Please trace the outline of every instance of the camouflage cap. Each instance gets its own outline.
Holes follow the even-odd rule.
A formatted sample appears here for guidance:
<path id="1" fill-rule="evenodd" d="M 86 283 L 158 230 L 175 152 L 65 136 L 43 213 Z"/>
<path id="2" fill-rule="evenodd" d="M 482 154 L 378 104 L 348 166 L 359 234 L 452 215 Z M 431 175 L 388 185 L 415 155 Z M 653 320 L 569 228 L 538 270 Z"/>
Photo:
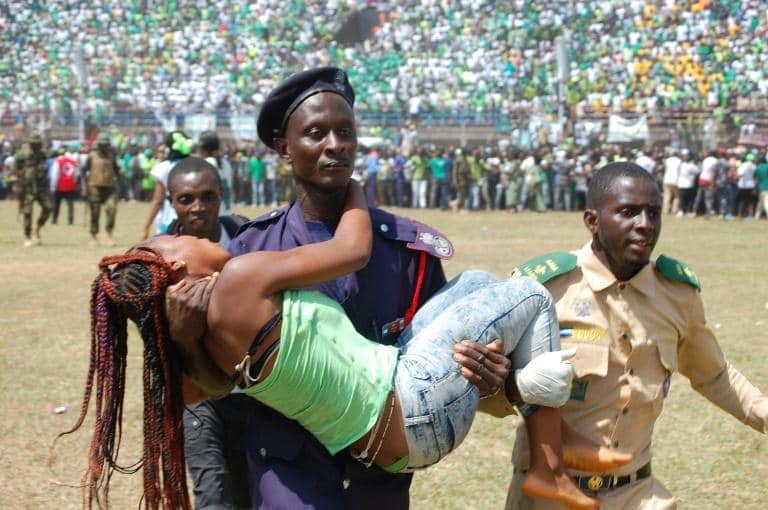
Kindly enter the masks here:
<path id="1" fill-rule="evenodd" d="M 29 144 L 40 144 L 42 143 L 42 139 L 41 135 L 37 132 L 33 132 L 28 136 L 27 141 Z"/>
<path id="2" fill-rule="evenodd" d="M 100 135 L 99 133 L 97 140 L 97 144 L 102 145 L 109 145 L 110 143 L 110 138 L 108 134 L 106 133 L 101 133 Z"/>

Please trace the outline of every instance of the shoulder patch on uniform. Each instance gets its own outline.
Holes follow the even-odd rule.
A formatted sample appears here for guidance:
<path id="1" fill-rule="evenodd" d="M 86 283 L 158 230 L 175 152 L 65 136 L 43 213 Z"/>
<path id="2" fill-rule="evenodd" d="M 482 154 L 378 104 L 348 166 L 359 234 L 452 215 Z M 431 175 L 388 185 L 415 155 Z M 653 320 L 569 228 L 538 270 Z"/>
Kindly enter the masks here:
<path id="1" fill-rule="evenodd" d="M 577 256 L 567 252 L 554 252 L 534 258 L 519 265 L 514 272 L 517 274 L 529 276 L 540 283 L 543 283 L 555 277 L 572 271 L 577 265 Z"/>
<path id="2" fill-rule="evenodd" d="M 233 238 L 247 227 L 244 226 L 250 221 L 247 217 L 237 214 L 232 214 L 218 217 L 219 222 L 224 228 L 228 235 Z"/>
<path id="3" fill-rule="evenodd" d="M 256 224 L 274 221 L 275 219 L 279 218 L 285 214 L 287 210 L 287 207 L 281 207 L 283 208 L 276 209 L 261 215 L 248 222 L 247 221 L 247 225 Z"/>
<path id="4" fill-rule="evenodd" d="M 679 281 L 686 283 L 701 291 L 701 286 L 700 281 L 694 271 L 686 264 L 682 262 L 664 255 L 660 255 L 657 259 L 655 265 L 659 272 L 668 279 Z"/>
<path id="5" fill-rule="evenodd" d="M 410 249 L 415 250 L 424 251 L 440 259 L 450 259 L 454 254 L 454 248 L 452 244 L 445 235 L 433 228 L 419 222 L 413 221 L 416 231 L 415 240 L 405 245 Z"/>
<path id="6" fill-rule="evenodd" d="M 391 241 L 405 242 L 408 249 L 425 252 L 440 259 L 450 259 L 454 254 L 454 248 L 451 242 L 444 234 L 429 226 L 409 218 L 392 214 L 386 211 L 374 208 L 370 208 L 372 227 L 375 233 Z"/>

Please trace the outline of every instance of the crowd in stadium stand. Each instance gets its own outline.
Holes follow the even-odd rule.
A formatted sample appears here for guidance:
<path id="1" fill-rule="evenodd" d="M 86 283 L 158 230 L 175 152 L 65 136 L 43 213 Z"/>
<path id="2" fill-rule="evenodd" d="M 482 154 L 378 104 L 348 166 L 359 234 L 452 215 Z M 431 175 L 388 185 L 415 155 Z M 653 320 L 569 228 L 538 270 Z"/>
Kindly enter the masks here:
<path id="1" fill-rule="evenodd" d="M 653 112 L 666 109 L 708 109 L 765 104 L 768 97 L 768 79 L 766 75 L 768 8 L 761 0 L 640 1 L 636 0 L 571 1 L 409 0 L 404 1 L 310 0 L 130 1 L 126 2 L 57 0 L 34 2 L 11 0 L 0 5 L 0 123 L 12 123 L 29 111 L 61 116 L 79 111 L 80 105 L 95 118 L 115 110 L 208 112 L 258 110 L 265 91 L 292 71 L 329 62 L 347 69 L 357 92 L 359 111 L 394 111 L 412 117 L 428 112 L 526 111 L 536 107 L 548 112 L 557 109 L 558 79 L 555 39 L 566 37 L 569 57 L 566 100 L 575 115 L 612 111 Z M 354 12 L 376 8 L 379 17 L 370 37 L 354 44 L 341 45 L 335 36 Z"/>

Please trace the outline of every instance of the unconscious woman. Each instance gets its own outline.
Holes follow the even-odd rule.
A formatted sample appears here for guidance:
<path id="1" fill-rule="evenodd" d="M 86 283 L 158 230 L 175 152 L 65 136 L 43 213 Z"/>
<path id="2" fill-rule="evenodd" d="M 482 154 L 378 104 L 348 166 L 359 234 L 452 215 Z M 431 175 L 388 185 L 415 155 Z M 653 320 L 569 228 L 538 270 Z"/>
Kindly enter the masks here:
<path id="1" fill-rule="evenodd" d="M 544 288 L 526 276 L 500 280 L 480 271 L 467 271 L 451 281 L 419 310 L 394 347 L 372 343 L 356 332 L 339 304 L 319 292 L 299 290 L 363 268 L 371 253 L 371 224 L 361 189 L 352 181 L 344 213 L 332 240 L 280 252 L 255 252 L 232 258 L 214 242 L 186 236 L 157 236 L 119 256 L 104 257 L 92 288 L 92 350 L 83 406 L 72 432 L 82 425 L 94 385 L 96 389 L 96 422 L 84 484 L 87 502 L 104 497 L 112 471 L 124 469 L 116 462 L 120 438 L 127 351 L 127 319 L 137 323 L 144 345 L 144 497 L 147 508 L 190 508 L 184 473 L 182 418 L 183 403 L 228 393 L 234 386 L 303 425 L 333 454 L 348 448 L 350 453 L 368 466 L 375 464 L 391 472 L 409 471 L 435 464 L 463 441 L 471 426 L 479 399 L 478 389 L 465 380 L 452 356 L 455 341 L 468 338 L 487 345 L 499 337 L 515 369 L 526 370 L 537 358 L 559 348 L 559 333 L 552 299 Z M 525 418 L 532 445 L 531 466 L 523 489 L 532 496 L 559 500 L 574 509 L 597 509 L 598 501 L 581 493 L 567 474 L 565 467 L 605 473 L 630 461 L 631 456 L 596 446 L 579 437 L 561 422 L 558 409 L 541 405 L 562 405 L 567 397 L 551 403 L 551 395 L 533 393 L 527 399 Z M 194 339 L 172 339 L 165 311 L 165 293 L 168 286 L 188 284 L 217 273 L 218 277 L 208 302 L 207 329 Z"/>

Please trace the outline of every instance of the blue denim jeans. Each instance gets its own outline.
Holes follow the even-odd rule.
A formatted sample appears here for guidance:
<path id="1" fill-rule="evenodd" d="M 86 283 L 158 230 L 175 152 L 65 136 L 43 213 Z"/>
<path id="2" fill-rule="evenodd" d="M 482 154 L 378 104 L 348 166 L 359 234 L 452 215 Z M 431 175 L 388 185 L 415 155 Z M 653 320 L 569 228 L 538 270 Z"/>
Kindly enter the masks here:
<path id="1" fill-rule="evenodd" d="M 483 271 L 467 271 L 450 281 L 421 308 L 399 339 L 400 356 L 395 375 L 395 385 L 403 414 L 406 438 L 409 451 L 409 471 L 436 463 L 461 443 L 471 427 L 479 399 L 479 391 L 461 375 L 459 365 L 453 358 L 453 344 L 467 338 L 487 345 L 497 338 L 503 340 L 505 354 L 512 360 L 512 370 L 524 367 L 530 360 L 545 352 L 559 349 L 559 332 L 553 300 L 547 290 L 530 278 L 522 277 L 500 280 Z"/>
<path id="2" fill-rule="evenodd" d="M 268 202 L 266 199 L 266 181 L 263 179 L 259 180 L 252 180 L 251 183 L 251 205 L 260 206 L 268 204 Z"/>

